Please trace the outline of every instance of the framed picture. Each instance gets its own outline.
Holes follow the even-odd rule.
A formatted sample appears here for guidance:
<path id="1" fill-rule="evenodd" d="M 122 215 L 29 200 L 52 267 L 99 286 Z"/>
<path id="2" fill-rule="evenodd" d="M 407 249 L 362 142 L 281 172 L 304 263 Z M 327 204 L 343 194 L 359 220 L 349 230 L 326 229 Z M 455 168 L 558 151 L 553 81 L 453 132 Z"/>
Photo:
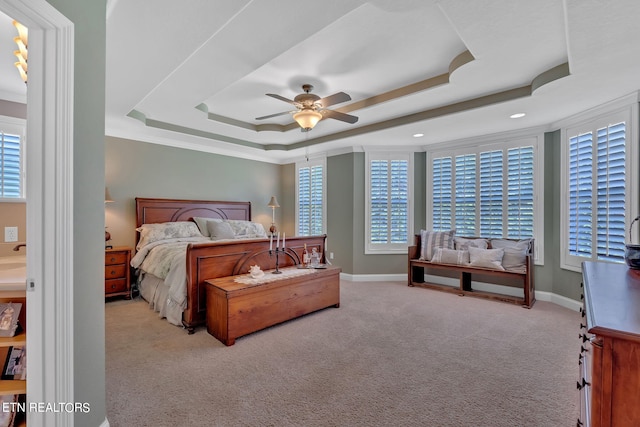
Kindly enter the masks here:
<path id="1" fill-rule="evenodd" d="M 0 337 L 13 337 L 15 334 L 18 327 L 18 317 L 20 313 L 22 307 L 22 303 L 0 303 Z"/>
<path id="2" fill-rule="evenodd" d="M 10 347 L 8 353 L 2 372 L 1 379 L 6 380 L 13 380 L 26 379 L 26 348 L 21 346 L 17 346 L 13 347 Z"/>

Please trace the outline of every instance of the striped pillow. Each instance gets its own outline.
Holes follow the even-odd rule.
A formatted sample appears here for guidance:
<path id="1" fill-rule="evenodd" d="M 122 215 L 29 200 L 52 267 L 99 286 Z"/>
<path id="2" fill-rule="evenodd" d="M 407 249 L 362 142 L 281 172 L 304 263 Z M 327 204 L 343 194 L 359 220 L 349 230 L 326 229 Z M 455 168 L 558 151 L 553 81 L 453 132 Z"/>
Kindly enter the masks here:
<path id="1" fill-rule="evenodd" d="M 421 230 L 421 250 L 420 259 L 430 261 L 433 256 L 435 247 L 436 248 L 454 249 L 454 240 L 455 230 L 441 231 L 436 232 L 434 231 Z"/>

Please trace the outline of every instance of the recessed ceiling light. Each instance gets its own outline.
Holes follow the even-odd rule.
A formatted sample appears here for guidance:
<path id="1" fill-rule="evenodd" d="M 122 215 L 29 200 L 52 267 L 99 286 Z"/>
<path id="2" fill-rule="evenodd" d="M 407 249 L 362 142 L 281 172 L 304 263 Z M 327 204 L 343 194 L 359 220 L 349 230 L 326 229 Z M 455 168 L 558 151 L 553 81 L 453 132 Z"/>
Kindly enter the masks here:
<path id="1" fill-rule="evenodd" d="M 520 118 L 525 116 L 527 114 L 523 113 L 517 113 L 513 114 L 509 117 L 514 119 L 516 118 Z"/>
<path id="2" fill-rule="evenodd" d="M 423 137 L 425 135 L 422 133 L 417 133 L 412 136 L 415 138 Z"/>

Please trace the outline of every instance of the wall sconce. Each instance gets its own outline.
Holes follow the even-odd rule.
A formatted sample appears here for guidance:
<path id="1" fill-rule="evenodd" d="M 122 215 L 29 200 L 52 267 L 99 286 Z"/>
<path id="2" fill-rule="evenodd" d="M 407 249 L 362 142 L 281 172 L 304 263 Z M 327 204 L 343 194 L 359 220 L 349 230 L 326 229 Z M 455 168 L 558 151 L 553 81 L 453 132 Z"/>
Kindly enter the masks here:
<path id="1" fill-rule="evenodd" d="M 14 20 L 13 24 L 18 31 L 19 36 L 14 38 L 14 42 L 17 44 L 18 48 L 14 53 L 18 60 L 15 64 L 18 70 L 23 81 L 27 84 L 27 72 L 28 50 L 27 52 L 28 44 L 28 31 L 27 27 Z"/>
<path id="2" fill-rule="evenodd" d="M 275 208 L 279 208 L 280 206 L 277 201 L 276 196 L 272 196 L 267 206 L 272 208 L 272 221 L 271 226 L 269 230 L 272 235 L 275 234 L 275 233 L 277 229 L 275 223 Z"/>

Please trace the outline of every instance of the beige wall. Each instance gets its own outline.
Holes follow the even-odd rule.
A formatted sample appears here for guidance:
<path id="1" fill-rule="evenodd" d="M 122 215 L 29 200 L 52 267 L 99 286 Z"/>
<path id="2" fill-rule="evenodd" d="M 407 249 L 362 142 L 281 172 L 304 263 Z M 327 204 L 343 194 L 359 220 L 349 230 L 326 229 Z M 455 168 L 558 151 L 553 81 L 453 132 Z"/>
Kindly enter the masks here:
<path id="1" fill-rule="evenodd" d="M 16 245 L 16 242 L 4 242 L 4 228 L 16 226 L 18 227 L 18 242 L 26 242 L 26 203 L 22 202 L 6 202 L 4 203 L 0 203 L 0 256 L 23 255 L 25 254 L 25 248 L 21 248 L 19 253 L 12 250 Z"/>

